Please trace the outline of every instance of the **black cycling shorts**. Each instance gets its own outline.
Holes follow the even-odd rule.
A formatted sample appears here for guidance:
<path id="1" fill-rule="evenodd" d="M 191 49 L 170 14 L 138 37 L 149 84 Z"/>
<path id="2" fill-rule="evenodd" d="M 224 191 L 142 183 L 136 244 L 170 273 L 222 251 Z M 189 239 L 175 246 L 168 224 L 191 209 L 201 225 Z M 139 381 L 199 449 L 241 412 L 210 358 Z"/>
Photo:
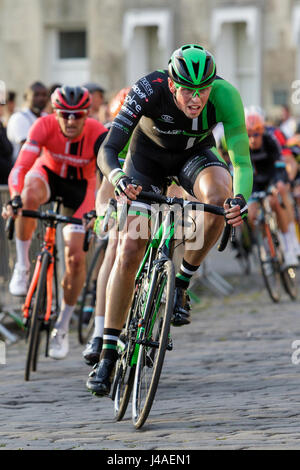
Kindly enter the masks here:
<path id="1" fill-rule="evenodd" d="M 87 180 L 83 179 L 79 180 L 68 178 L 62 178 L 47 167 L 43 165 L 43 167 L 47 173 L 48 177 L 48 183 L 50 188 L 51 194 L 50 199 L 46 202 L 54 201 L 56 197 L 62 197 L 63 207 L 71 209 L 75 212 L 81 206 L 85 199 L 87 191 Z"/>
<path id="2" fill-rule="evenodd" d="M 125 169 L 126 175 L 139 182 L 145 191 L 151 191 L 163 193 L 166 191 L 168 184 L 168 179 L 173 176 L 185 190 L 191 195 L 195 197 L 193 189 L 197 177 L 202 170 L 211 166 L 219 166 L 224 168 L 230 173 L 229 169 L 226 163 L 218 154 L 216 148 L 205 148 L 195 151 L 194 155 L 183 158 L 179 159 L 174 159 L 174 165 L 171 160 L 167 168 L 164 160 L 160 165 L 156 158 L 155 162 L 148 159 L 136 156 L 132 157 L 130 153 L 127 156 L 125 163 Z M 165 154 L 160 157 L 166 157 Z"/>

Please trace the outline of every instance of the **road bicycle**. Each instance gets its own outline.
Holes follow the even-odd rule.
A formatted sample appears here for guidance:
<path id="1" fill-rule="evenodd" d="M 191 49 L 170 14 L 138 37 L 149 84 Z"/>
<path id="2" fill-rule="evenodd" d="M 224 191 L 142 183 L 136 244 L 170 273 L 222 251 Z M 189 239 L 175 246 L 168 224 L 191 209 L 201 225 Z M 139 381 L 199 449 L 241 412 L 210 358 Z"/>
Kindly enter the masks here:
<path id="1" fill-rule="evenodd" d="M 262 275 L 268 292 L 271 298 L 275 302 L 279 302 L 281 295 L 281 284 L 292 300 L 296 300 L 298 291 L 297 286 L 297 282 L 296 269 L 292 267 L 285 267 L 284 262 L 284 251 L 280 239 L 276 216 L 270 207 L 269 195 L 272 194 L 271 189 L 267 191 L 262 191 L 254 192 L 251 197 L 259 204 L 259 212 L 255 222 L 254 234 Z"/>
<path id="2" fill-rule="evenodd" d="M 125 413 L 132 393 L 132 420 L 136 429 L 141 428 L 148 416 L 154 400 L 166 352 L 172 350 L 173 346 L 170 334 L 170 326 L 174 308 L 175 284 L 175 273 L 172 256 L 175 245 L 175 234 L 179 221 L 171 207 L 179 209 L 181 216 L 187 206 L 195 211 L 200 210 L 225 217 L 225 213 L 222 207 L 188 201 L 180 198 L 171 198 L 153 193 L 142 191 L 140 195 L 142 199 L 164 205 L 167 213 L 163 215 L 161 210 L 155 213 L 153 217 L 153 230 L 142 261 L 135 278 L 135 285 L 132 304 L 125 325 L 118 342 L 118 359 L 116 364 L 111 394 L 111 398 L 114 402 L 114 414 L 117 421 L 121 420 Z M 230 225 L 225 223 L 225 227 L 219 248 L 219 252 L 224 250 L 230 235 Z"/>
<path id="3" fill-rule="evenodd" d="M 45 231 L 41 249 L 37 256 L 33 273 L 25 302 L 22 308 L 23 316 L 23 320 L 26 330 L 27 351 L 25 365 L 25 381 L 29 381 L 30 377 L 31 371 L 36 371 L 39 357 L 39 349 L 42 337 L 42 331 L 46 333 L 45 357 L 48 357 L 49 341 L 51 332 L 59 312 L 58 279 L 57 266 L 58 258 L 57 254 L 56 237 L 57 225 L 60 223 L 82 225 L 82 219 L 71 217 L 59 214 L 59 209 L 62 202 L 61 198 L 56 199 L 54 205 L 53 210 L 42 211 L 22 210 L 22 216 L 39 219 L 45 224 Z M 13 219 L 10 219 L 8 226 L 8 238 L 12 240 L 13 234 Z"/>

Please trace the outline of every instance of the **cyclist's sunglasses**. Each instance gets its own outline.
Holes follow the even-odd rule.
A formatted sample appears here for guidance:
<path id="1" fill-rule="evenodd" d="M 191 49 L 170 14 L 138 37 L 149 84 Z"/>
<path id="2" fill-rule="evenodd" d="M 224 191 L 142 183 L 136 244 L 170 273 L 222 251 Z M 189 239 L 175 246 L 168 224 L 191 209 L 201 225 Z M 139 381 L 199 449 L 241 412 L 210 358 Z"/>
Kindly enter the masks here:
<path id="1" fill-rule="evenodd" d="M 200 98 L 200 92 L 204 89 L 208 88 L 209 87 L 213 85 L 211 84 L 210 84 L 206 86 L 199 88 L 194 88 L 186 86 L 183 86 L 175 82 L 173 82 L 176 88 L 177 89 L 181 88 L 185 90 L 189 90 L 192 95 L 193 99 L 197 94 Z M 193 92 L 195 93 L 192 93 Z"/>
<path id="2" fill-rule="evenodd" d="M 87 115 L 87 111 L 86 110 L 78 111 L 67 111 L 57 110 L 57 114 L 64 119 L 67 120 L 70 118 L 77 120 L 82 118 L 86 116 Z"/>
<path id="3" fill-rule="evenodd" d="M 250 133 L 250 135 L 248 132 L 248 137 L 251 138 L 252 137 L 256 137 L 254 138 L 261 136 L 262 134 L 258 132 L 254 133 Z"/>

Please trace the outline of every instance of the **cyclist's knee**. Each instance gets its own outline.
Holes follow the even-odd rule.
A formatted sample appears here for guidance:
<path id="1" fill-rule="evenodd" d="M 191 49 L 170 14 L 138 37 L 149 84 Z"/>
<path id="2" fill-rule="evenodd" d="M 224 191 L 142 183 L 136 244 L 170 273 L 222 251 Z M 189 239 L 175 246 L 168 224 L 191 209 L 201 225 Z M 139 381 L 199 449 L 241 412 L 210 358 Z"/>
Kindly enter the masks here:
<path id="1" fill-rule="evenodd" d="M 117 252 L 117 256 L 116 261 L 118 263 L 118 267 L 119 271 L 125 275 L 135 274 L 140 262 L 144 252 L 145 247 L 141 244 L 139 240 L 133 240 L 128 238 L 123 241 Z"/>
<path id="2" fill-rule="evenodd" d="M 224 188 L 220 191 L 208 190 L 204 195 L 204 201 L 205 203 L 219 206 L 223 206 L 224 203 L 227 198 L 232 196 L 230 191 Z"/>
<path id="3" fill-rule="evenodd" d="M 281 195 L 283 196 L 287 194 L 287 188 L 284 182 L 282 181 L 278 181 L 276 184 L 276 188 Z"/>
<path id="4" fill-rule="evenodd" d="M 30 209 L 37 210 L 41 204 L 45 202 L 46 194 L 42 187 L 31 185 L 33 184 L 27 184 L 29 185 L 25 185 L 21 196 L 23 204 L 23 207 L 26 208 Z"/>
<path id="5" fill-rule="evenodd" d="M 67 270 L 75 274 L 80 272 L 80 274 L 84 268 L 85 270 L 85 256 L 83 252 L 78 250 L 76 251 L 70 252 L 66 254 L 65 261 Z"/>

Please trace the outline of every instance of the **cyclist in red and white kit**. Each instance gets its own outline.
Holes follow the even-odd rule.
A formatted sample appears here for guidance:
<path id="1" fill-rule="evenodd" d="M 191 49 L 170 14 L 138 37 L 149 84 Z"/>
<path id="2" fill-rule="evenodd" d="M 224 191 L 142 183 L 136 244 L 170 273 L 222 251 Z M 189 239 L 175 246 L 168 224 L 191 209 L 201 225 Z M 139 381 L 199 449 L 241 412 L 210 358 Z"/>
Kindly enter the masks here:
<path id="1" fill-rule="evenodd" d="M 37 120 L 31 128 L 27 139 L 9 176 L 9 188 L 12 200 L 20 200 L 24 209 L 37 210 L 40 205 L 51 201 L 58 196 L 62 197 L 64 207 L 72 211 L 72 216 L 80 218 L 87 212 L 93 209 L 95 204 L 96 178 L 96 158 L 99 148 L 107 133 L 107 129 L 94 119 L 88 117 L 90 105 L 90 94 L 86 88 L 64 86 L 55 90 L 51 98 L 54 113 Z M 63 231 L 65 246 L 65 274 L 62 282 L 63 294 L 61 310 L 52 334 L 49 355 L 56 359 L 64 358 L 69 351 L 68 340 L 69 323 L 85 279 L 85 254 L 83 250 L 84 228 L 77 225 L 67 225 Z M 12 295 L 26 295 L 29 279 L 29 249 L 36 223 L 34 219 L 18 217 L 16 221 L 16 247 L 17 257 L 15 267 L 9 288 Z M 8 204 L 1 215 L 5 218 L 13 215 L 11 204 Z"/>

